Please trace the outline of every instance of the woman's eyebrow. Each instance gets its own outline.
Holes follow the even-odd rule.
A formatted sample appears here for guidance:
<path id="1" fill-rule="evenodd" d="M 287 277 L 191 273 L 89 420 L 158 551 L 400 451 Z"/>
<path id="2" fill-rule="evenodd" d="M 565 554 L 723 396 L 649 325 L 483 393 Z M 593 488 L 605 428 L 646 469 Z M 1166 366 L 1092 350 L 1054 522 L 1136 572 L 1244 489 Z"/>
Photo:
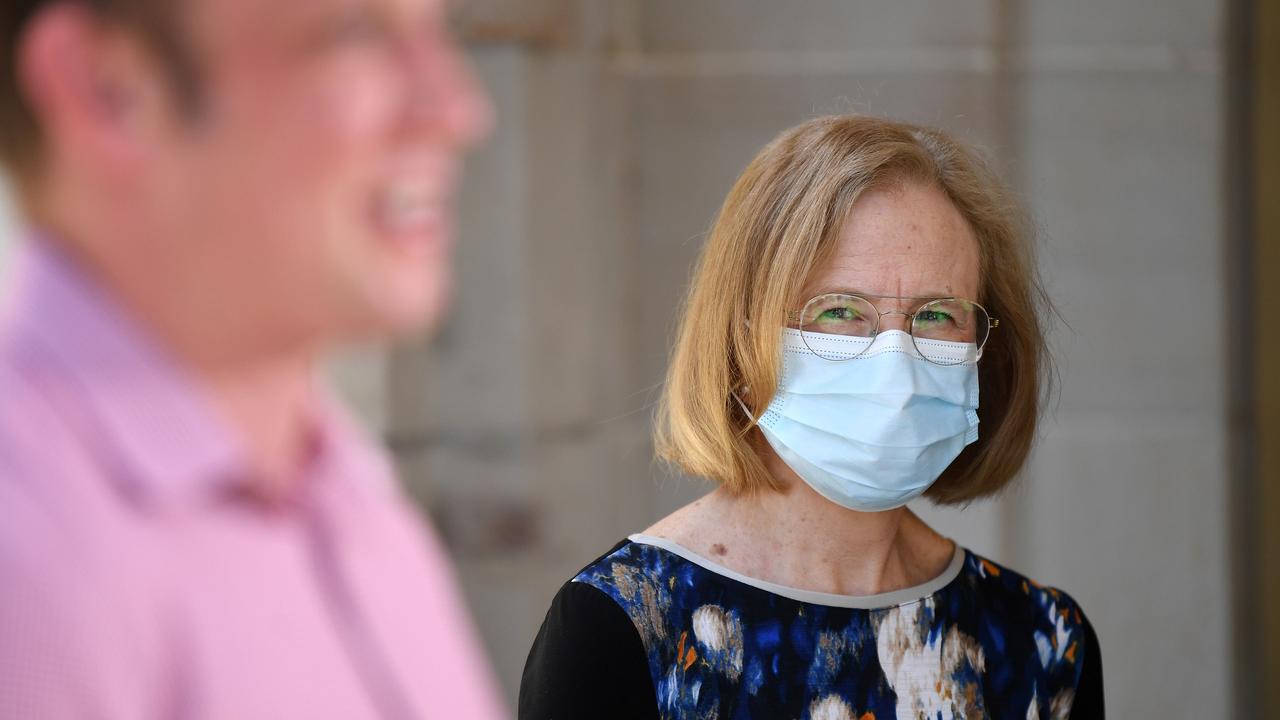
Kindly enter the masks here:
<path id="1" fill-rule="evenodd" d="M 809 297 L 816 297 L 828 294 L 838 294 L 857 295 L 869 298 L 904 299 L 917 300 L 928 300 L 955 297 L 951 291 L 929 291 L 922 295 L 905 296 L 883 295 L 864 291 L 859 289 L 841 286 L 824 286 L 814 291 Z"/>

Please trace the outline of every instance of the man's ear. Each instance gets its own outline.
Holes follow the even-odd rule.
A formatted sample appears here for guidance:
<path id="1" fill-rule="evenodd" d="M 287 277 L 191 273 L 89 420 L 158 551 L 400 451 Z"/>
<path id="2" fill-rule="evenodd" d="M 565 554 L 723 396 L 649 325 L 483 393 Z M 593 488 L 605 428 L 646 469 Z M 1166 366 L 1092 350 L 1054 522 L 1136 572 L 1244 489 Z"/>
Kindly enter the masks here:
<path id="1" fill-rule="evenodd" d="M 121 170 L 147 151 L 146 136 L 159 120 L 157 103 L 163 102 L 161 81 L 156 65 L 137 39 L 81 3 L 60 2 L 38 12 L 29 22 L 16 50 L 18 82 L 42 131 L 47 158 L 66 154 L 107 163 L 114 170 Z"/>

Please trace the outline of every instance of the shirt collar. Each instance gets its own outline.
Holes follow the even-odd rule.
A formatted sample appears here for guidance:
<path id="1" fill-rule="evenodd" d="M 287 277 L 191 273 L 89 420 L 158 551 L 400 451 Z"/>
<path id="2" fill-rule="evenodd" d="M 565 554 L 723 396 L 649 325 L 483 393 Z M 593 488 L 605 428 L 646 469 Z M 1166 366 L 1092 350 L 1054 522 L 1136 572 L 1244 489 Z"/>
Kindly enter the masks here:
<path id="1" fill-rule="evenodd" d="M 245 489 L 255 476 L 245 447 L 227 422 L 217 412 L 203 385 L 152 337 L 91 275 L 53 241 L 33 235 L 19 246 L 15 292 L 8 327 L 16 340 L 36 348 L 48 361 L 48 370 L 65 379 L 65 389 L 82 400 L 101 444 L 95 447 L 113 466 L 111 474 L 126 494 L 165 502 L 197 500 Z M 322 383 L 317 382 L 312 405 L 310 452 L 299 472 L 298 490 L 304 494 L 312 481 L 321 480 L 359 491 L 396 492 L 394 473 L 386 457 Z"/>
<path id="2" fill-rule="evenodd" d="M 52 241 L 33 236 L 19 246 L 15 292 L 9 326 L 17 341 L 35 347 L 48 362 L 48 371 L 65 380 L 63 389 L 82 401 L 100 446 L 91 449 L 105 454 L 114 471 L 109 473 L 127 492 L 167 501 L 200 495 L 247 477 L 247 457 L 228 426 L 214 412 L 200 385 L 79 265 Z"/>
<path id="3" fill-rule="evenodd" d="M 372 439 L 324 384 L 317 383 L 313 401 L 311 420 L 311 445 L 310 462 L 305 464 L 303 470 L 311 477 L 317 477 L 349 486 L 355 490 L 394 494 L 398 490 L 393 467 L 387 454 L 381 445 Z"/>

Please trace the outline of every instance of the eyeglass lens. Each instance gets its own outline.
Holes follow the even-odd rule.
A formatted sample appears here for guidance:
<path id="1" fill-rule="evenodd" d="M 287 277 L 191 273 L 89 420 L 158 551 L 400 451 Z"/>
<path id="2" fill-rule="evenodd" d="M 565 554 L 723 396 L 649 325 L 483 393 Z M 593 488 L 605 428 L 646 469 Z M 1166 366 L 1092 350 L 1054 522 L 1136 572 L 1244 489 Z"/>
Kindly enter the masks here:
<path id="1" fill-rule="evenodd" d="M 987 339 L 990 327 L 989 316 L 983 307 L 969 300 L 950 298 L 929 301 L 915 311 L 909 329 L 918 351 L 927 359 L 942 364 L 955 364 L 955 354 L 933 352 L 942 346 L 930 345 L 927 341 L 973 344 L 973 360 Z M 866 297 L 834 293 L 815 297 L 807 303 L 801 313 L 798 325 L 808 347 L 817 355 L 835 360 L 849 359 L 850 354 L 825 352 L 822 342 L 809 343 L 809 334 L 821 334 L 863 338 L 874 338 L 882 322 L 880 312 Z M 895 313 L 889 312 L 885 317 L 892 317 Z"/>

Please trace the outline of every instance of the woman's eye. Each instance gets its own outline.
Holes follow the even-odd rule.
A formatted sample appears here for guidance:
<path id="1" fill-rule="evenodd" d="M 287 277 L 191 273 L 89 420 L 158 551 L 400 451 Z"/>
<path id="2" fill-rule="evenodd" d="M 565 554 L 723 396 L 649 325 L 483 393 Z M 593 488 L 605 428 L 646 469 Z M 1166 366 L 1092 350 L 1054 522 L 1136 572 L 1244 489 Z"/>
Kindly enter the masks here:
<path id="1" fill-rule="evenodd" d="M 837 307 L 827 309 L 820 314 L 818 318 L 821 321 L 827 321 L 848 322 L 858 319 L 859 315 L 856 309 L 848 307 Z"/>
<path id="2" fill-rule="evenodd" d="M 937 325 L 947 323 L 952 323 L 954 320 L 953 316 L 946 312 L 935 310 L 927 310 L 921 312 L 917 317 L 918 321 L 931 325 Z"/>

